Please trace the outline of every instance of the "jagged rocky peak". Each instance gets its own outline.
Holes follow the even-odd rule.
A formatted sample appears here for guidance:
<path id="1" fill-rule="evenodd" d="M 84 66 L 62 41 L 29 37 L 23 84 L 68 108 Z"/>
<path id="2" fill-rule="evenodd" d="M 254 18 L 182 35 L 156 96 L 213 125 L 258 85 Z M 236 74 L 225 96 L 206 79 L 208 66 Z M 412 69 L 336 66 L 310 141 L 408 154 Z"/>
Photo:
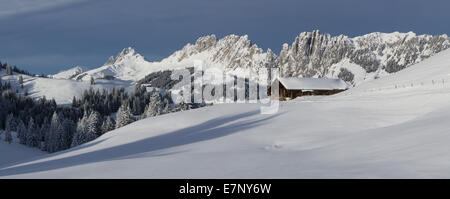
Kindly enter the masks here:
<path id="1" fill-rule="evenodd" d="M 214 47 L 217 41 L 216 37 L 214 34 L 212 35 L 201 37 L 198 39 L 197 40 L 195 44 L 195 48 L 197 52 L 202 52 L 211 48 L 212 47 Z"/>
<path id="2" fill-rule="evenodd" d="M 329 34 L 323 34 L 317 30 L 312 32 L 304 32 L 297 36 L 291 46 L 284 44 L 280 53 L 279 62 L 282 74 L 285 76 L 303 76 L 307 77 L 318 76 L 323 76 L 327 69 L 327 67 L 342 60 L 347 53 L 353 49 L 353 45 L 351 41 L 347 36 L 341 35 L 333 37 Z"/>
<path id="3" fill-rule="evenodd" d="M 115 57 L 114 56 L 110 56 L 108 59 L 103 65 L 109 65 L 114 64 L 115 60 Z"/>
<path id="4" fill-rule="evenodd" d="M 181 50 L 174 53 L 170 58 L 179 62 L 199 54 L 203 55 L 202 57 L 207 59 L 215 64 L 221 64 L 225 66 L 225 68 L 231 69 L 242 68 L 258 68 L 269 64 L 265 63 L 266 61 L 270 61 L 274 62 L 276 55 L 270 50 L 266 53 L 260 48 L 249 40 L 247 35 L 242 36 L 234 35 L 230 35 L 218 40 L 215 35 L 210 35 L 198 38 L 194 45 L 192 44 L 188 44 Z M 270 64 L 274 66 L 274 63 Z"/>
<path id="5" fill-rule="evenodd" d="M 111 56 L 104 65 L 108 65 L 117 64 L 127 59 L 133 59 L 139 61 L 145 60 L 145 58 L 141 55 L 138 53 L 137 53 L 135 49 L 131 47 L 127 47 L 129 48 L 125 48 L 115 57 Z"/>
<path id="6" fill-rule="evenodd" d="M 241 68 L 258 67 L 259 63 L 253 63 L 261 60 L 258 59 L 263 59 L 263 50 L 256 45 L 257 44 L 252 44 L 247 35 L 241 36 L 234 35 L 230 35 L 225 37 L 217 42 L 217 49 L 212 59 L 216 62 L 224 62 L 228 63 L 228 68 L 234 68 L 243 67 Z"/>
<path id="7" fill-rule="evenodd" d="M 324 34 L 317 30 L 310 32 L 304 32 L 297 36 L 291 45 L 285 44 L 283 46 L 278 60 L 282 75 L 287 76 L 320 77 L 329 76 L 338 77 L 340 74 L 333 74 L 335 64 L 346 62 L 358 65 L 364 69 L 366 73 L 370 73 L 382 71 L 389 73 L 396 72 L 408 66 L 418 62 L 450 47 L 450 40 L 447 35 L 440 35 L 436 36 L 426 35 L 417 35 L 413 32 L 403 33 L 396 32 L 392 33 L 372 33 L 358 37 L 350 38 L 344 35 L 332 36 L 329 34 Z M 339 71 L 346 71 L 346 73 L 351 73 L 351 70 L 336 70 Z M 352 74 L 345 74 L 350 78 Z"/>

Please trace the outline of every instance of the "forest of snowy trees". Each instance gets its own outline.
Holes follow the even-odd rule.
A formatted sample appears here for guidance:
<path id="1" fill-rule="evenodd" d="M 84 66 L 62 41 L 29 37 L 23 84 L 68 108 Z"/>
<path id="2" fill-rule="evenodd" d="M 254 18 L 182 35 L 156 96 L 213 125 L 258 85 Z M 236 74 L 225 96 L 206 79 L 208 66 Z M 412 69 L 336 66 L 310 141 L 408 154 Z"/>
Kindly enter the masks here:
<path id="1" fill-rule="evenodd" d="M 25 95 L 12 90 L 11 82 L 0 82 L 0 128 L 4 135 L 0 137 L 6 141 L 11 143 L 13 139 L 13 135 L 16 135 L 20 143 L 31 147 L 35 147 L 51 153 L 74 147 L 93 140 L 107 132 L 124 126 L 140 119 L 178 111 L 201 107 L 201 104 L 173 104 L 170 93 L 160 92 L 154 89 L 150 92 L 139 84 L 136 85 L 134 91 L 130 93 L 126 92 L 124 88 L 114 88 L 110 90 L 95 90 L 91 87 L 89 90 L 85 90 L 78 100 L 75 96 L 71 106 L 57 106 L 54 99 L 49 100 L 44 97 L 39 99 L 34 99 Z M 13 71 L 11 67 L 0 64 L 0 70 L 10 70 L 5 75 L 12 75 Z"/>
<path id="2" fill-rule="evenodd" d="M 0 63 L 0 70 L 6 70 L 0 74 L 9 76 L 15 74 L 17 79 L 16 84 L 21 84 L 12 86 L 10 82 L 0 82 L 0 135 L 7 142 L 12 142 L 16 136 L 21 144 L 40 149 L 51 153 L 71 148 L 93 140 L 107 132 L 124 126 L 138 120 L 163 114 L 202 107 L 206 105 L 205 102 L 198 104 L 192 103 L 188 104 L 184 103 L 175 104 L 172 100 L 171 93 L 166 91 L 170 90 L 180 80 L 171 80 L 171 71 L 163 71 L 150 74 L 141 80 L 137 82 L 132 92 L 128 92 L 123 88 L 113 88 L 109 90 L 94 90 L 92 86 L 87 90 L 83 91 L 79 98 L 73 97 L 71 106 L 58 106 L 54 99 L 46 99 L 45 97 L 34 99 L 28 96 L 28 92 L 23 87 L 23 76 L 30 74 L 10 65 Z M 240 79 L 236 77 L 232 88 L 234 92 L 231 100 L 238 100 L 237 91 L 245 90 L 244 100 L 249 100 L 250 80 L 241 78 L 242 84 L 236 82 Z M 223 94 L 228 97 L 226 86 L 224 84 Z M 150 90 L 144 85 L 151 85 L 157 87 Z M 95 80 L 91 79 L 90 84 L 95 85 Z M 258 86 L 255 92 L 260 92 Z M 192 99 L 194 94 L 193 89 L 191 95 Z M 191 74 L 195 71 L 191 68 Z M 22 92 L 17 91 L 20 87 Z M 259 93 L 256 98 L 259 99 Z"/>

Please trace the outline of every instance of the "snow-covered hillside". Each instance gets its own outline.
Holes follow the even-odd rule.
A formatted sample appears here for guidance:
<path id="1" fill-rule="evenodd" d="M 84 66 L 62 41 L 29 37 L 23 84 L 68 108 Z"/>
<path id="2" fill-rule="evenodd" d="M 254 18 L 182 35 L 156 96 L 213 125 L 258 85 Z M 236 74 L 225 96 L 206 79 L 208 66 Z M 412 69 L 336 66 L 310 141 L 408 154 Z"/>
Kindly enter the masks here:
<path id="1" fill-rule="evenodd" d="M 152 72 L 162 70 L 161 68 L 156 69 L 150 65 L 152 64 L 146 60 L 143 56 L 136 52 L 133 48 L 129 47 L 124 49 L 115 57 L 110 57 L 104 65 L 98 68 L 80 74 L 72 78 L 73 79 L 88 81 L 93 77 L 95 79 L 115 79 L 135 82 L 141 79 Z"/>
<path id="2" fill-rule="evenodd" d="M 60 79 L 71 79 L 87 70 L 89 70 L 85 67 L 81 66 L 77 66 L 70 69 L 61 71 L 59 73 L 52 75 L 48 76 L 51 78 Z"/>
<path id="3" fill-rule="evenodd" d="M 49 155 L 34 160 L 0 167 L 0 177 L 7 178 L 430 178 L 450 178 L 449 132 L 450 106 L 450 50 L 446 50 L 420 63 L 386 77 L 382 77 L 357 87 L 333 96 L 305 97 L 281 103 L 279 113 L 272 115 L 260 115 L 260 104 L 225 104 L 159 116 L 142 120 L 108 133 L 93 141 L 69 150 Z"/>
<path id="4" fill-rule="evenodd" d="M 35 148 L 31 148 L 24 145 L 20 144 L 16 134 L 17 133 L 13 133 L 13 140 L 10 144 L 4 141 L 5 132 L 4 132 L 0 130 L 0 167 L 13 163 L 26 160 L 40 156 L 46 154 L 46 153 L 39 150 Z"/>
<path id="5" fill-rule="evenodd" d="M 48 99 L 55 99 L 56 103 L 59 105 L 71 104 L 74 96 L 79 98 L 84 90 L 87 90 L 91 87 L 90 82 L 82 81 L 78 81 L 70 79 L 59 79 L 36 77 L 20 74 L 15 73 L 8 76 L 2 71 L 0 73 L 0 77 L 3 82 L 10 82 L 14 90 L 18 90 L 23 95 L 26 89 L 30 97 L 36 98 L 40 98 L 45 96 Z M 130 82 L 117 80 L 96 80 L 95 85 L 91 86 L 95 89 L 111 89 L 114 87 L 118 88 L 123 87 L 127 89 L 132 90 L 130 86 L 131 84 Z M 19 80 L 20 75 L 23 77 L 24 85 L 23 89 L 20 87 Z"/>

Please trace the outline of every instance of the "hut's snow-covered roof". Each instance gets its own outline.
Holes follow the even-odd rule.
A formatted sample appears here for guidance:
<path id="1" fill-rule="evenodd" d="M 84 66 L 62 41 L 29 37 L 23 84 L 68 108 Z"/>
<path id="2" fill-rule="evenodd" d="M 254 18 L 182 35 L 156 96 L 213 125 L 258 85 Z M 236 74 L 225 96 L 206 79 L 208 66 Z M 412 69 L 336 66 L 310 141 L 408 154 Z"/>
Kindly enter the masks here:
<path id="1" fill-rule="evenodd" d="M 340 79 L 318 78 L 309 78 L 289 77 L 285 77 L 281 78 L 278 78 L 274 81 L 278 80 L 286 89 L 291 90 L 344 90 L 348 88 L 348 86 L 345 82 Z"/>

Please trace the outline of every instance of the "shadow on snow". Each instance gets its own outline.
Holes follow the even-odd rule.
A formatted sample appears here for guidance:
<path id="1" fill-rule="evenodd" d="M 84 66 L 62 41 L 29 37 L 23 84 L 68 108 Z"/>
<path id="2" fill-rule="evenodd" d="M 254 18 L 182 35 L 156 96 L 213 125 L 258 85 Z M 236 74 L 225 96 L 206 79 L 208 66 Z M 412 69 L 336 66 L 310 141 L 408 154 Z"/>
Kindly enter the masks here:
<path id="1" fill-rule="evenodd" d="M 144 155 L 148 157 L 175 154 L 173 153 L 157 153 L 161 150 L 214 139 L 225 136 L 256 127 L 266 121 L 280 115 L 265 116 L 260 119 L 247 119 L 243 121 L 236 121 L 260 114 L 259 110 L 223 117 L 215 118 L 194 126 L 178 130 L 161 135 L 148 138 L 134 142 L 94 151 L 68 157 L 20 166 L 9 168 L 0 169 L 0 176 L 15 175 L 36 172 L 40 172 L 86 164 L 110 160 L 125 159 L 129 159 L 135 157 L 139 157 L 139 154 L 147 153 Z M 63 153 L 78 150 L 85 147 L 94 145 L 102 141 L 93 142 L 62 152 Z"/>

